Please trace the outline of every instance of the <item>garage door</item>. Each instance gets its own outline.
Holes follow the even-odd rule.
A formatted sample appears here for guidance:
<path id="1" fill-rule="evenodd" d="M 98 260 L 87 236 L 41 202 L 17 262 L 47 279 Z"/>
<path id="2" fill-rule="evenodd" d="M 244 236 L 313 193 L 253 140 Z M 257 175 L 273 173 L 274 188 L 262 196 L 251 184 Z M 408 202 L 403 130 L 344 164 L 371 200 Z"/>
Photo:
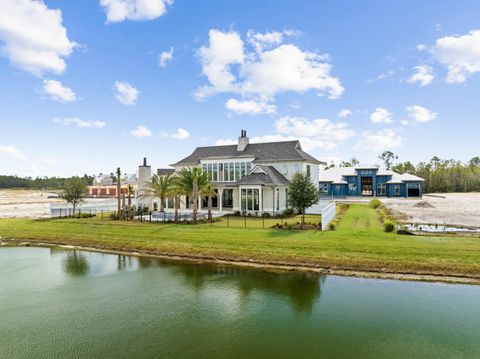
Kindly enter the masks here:
<path id="1" fill-rule="evenodd" d="M 408 188 L 408 197 L 419 197 L 420 193 L 419 195 L 419 188 Z"/>

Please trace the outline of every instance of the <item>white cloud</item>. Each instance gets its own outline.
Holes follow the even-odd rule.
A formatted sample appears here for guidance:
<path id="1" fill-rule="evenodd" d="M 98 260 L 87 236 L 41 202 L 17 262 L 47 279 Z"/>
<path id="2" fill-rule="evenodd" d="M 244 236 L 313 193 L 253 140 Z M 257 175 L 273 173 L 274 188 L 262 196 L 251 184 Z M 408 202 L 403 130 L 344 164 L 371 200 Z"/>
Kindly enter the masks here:
<path id="1" fill-rule="evenodd" d="M 78 118 L 72 117 L 69 117 L 65 118 L 56 118 L 53 120 L 55 123 L 62 124 L 66 126 L 75 125 L 80 128 L 99 128 L 97 129 L 103 128 L 106 126 L 106 122 L 102 121 L 94 120 L 83 120 Z"/>
<path id="2" fill-rule="evenodd" d="M 392 77 L 396 72 L 396 70 L 394 69 L 389 69 L 388 71 L 380 74 L 372 78 L 366 80 L 367 83 L 374 83 L 378 81 Z"/>
<path id="3" fill-rule="evenodd" d="M 374 112 L 370 115 L 370 118 L 371 122 L 376 123 L 389 123 L 393 122 L 391 113 L 386 109 L 384 108 L 377 107 Z"/>
<path id="4" fill-rule="evenodd" d="M 418 44 L 416 47 L 417 51 L 422 51 L 426 50 L 427 46 L 424 44 Z"/>
<path id="5" fill-rule="evenodd" d="M 163 15 L 167 12 L 167 6 L 173 4 L 173 0 L 100 0 L 100 4 L 105 10 L 107 17 L 107 22 L 111 23 L 116 22 L 120 22 L 126 20 L 142 21 L 155 19 Z"/>
<path id="6" fill-rule="evenodd" d="M 296 100 L 294 101 L 290 104 L 290 107 L 293 109 L 299 109 L 301 108 L 301 104 L 300 101 Z"/>
<path id="7" fill-rule="evenodd" d="M 352 115 L 352 111 L 348 109 L 343 109 L 341 110 L 340 110 L 338 114 L 338 118 L 343 119 L 348 117 Z"/>
<path id="8" fill-rule="evenodd" d="M 190 133 L 186 130 L 182 128 L 178 128 L 180 129 L 177 129 L 176 133 L 169 136 L 175 139 L 182 140 L 186 139 L 190 137 Z"/>
<path id="9" fill-rule="evenodd" d="M 417 83 L 422 87 L 428 85 L 432 82 L 434 78 L 433 71 L 432 67 L 425 65 L 414 66 L 415 73 L 406 81 L 409 83 Z"/>
<path id="10" fill-rule="evenodd" d="M 135 105 L 138 98 L 138 96 L 140 92 L 137 88 L 125 82 L 116 81 L 115 83 L 115 87 L 116 91 L 115 98 L 121 103 L 128 106 Z"/>
<path id="11" fill-rule="evenodd" d="M 170 133 L 162 132 L 160 136 L 163 138 L 171 138 L 179 140 L 184 140 L 190 137 L 190 133 L 186 129 L 180 128 L 173 134 Z"/>
<path id="12" fill-rule="evenodd" d="M 43 83 L 42 93 L 46 94 L 52 99 L 56 101 L 67 103 L 76 101 L 76 94 L 69 88 L 64 86 L 60 81 L 52 80 L 44 80 Z"/>
<path id="13" fill-rule="evenodd" d="M 49 9 L 43 1 L 23 0 L 2 0 L 0 15 L 0 39 L 5 43 L 0 49 L 0 54 L 7 57 L 14 66 L 35 75 L 40 76 L 44 73 L 49 72 L 60 74 L 65 71 L 66 65 L 64 58 L 69 56 L 77 45 L 75 42 L 69 40 L 66 29 L 62 23 L 62 12 L 57 9 Z"/>
<path id="14" fill-rule="evenodd" d="M 248 101 L 274 106 L 275 96 L 280 93 L 287 92 L 294 92 L 303 93 L 310 90 L 317 90 L 319 95 L 328 94 L 329 98 L 337 98 L 345 91 L 338 78 L 332 77 L 331 72 L 332 67 L 328 62 L 328 56 L 312 52 L 302 51 L 295 45 L 282 43 L 285 33 L 271 32 L 262 34 L 251 31 L 247 34 L 247 45 L 243 41 L 239 33 L 234 31 L 224 32 L 212 28 L 209 33 L 209 44 L 201 47 L 197 52 L 202 65 L 202 72 L 208 79 L 209 85 L 198 88 L 195 95 L 198 100 L 220 93 L 233 93 L 242 97 L 234 104 L 247 103 L 252 106 Z M 254 111 L 250 113 L 270 113 L 267 111 Z M 249 51 L 248 44 L 255 49 Z"/>
<path id="15" fill-rule="evenodd" d="M 248 100 L 240 101 L 236 99 L 232 98 L 226 102 L 225 107 L 229 110 L 237 113 L 238 114 L 249 114 L 253 115 L 260 114 L 269 114 L 277 112 L 275 106 L 264 101 Z"/>
<path id="16" fill-rule="evenodd" d="M 421 123 L 428 122 L 434 120 L 437 116 L 438 114 L 424 107 L 418 105 L 415 105 L 411 106 L 407 106 L 406 109 L 410 117 L 414 120 L 418 122 L 423 122 Z"/>
<path id="17" fill-rule="evenodd" d="M 161 52 L 158 58 L 158 62 L 160 67 L 164 68 L 166 67 L 168 62 L 170 62 L 173 58 L 173 54 L 174 50 L 172 46 L 169 51 L 165 51 Z"/>
<path id="18" fill-rule="evenodd" d="M 15 147 L 11 145 L 0 145 L 0 158 L 8 158 L 20 160 L 26 160 L 27 158 L 22 152 Z"/>
<path id="19" fill-rule="evenodd" d="M 445 80 L 448 83 L 463 83 L 471 75 L 480 71 L 480 28 L 469 32 L 468 34 L 460 35 L 446 36 L 438 39 L 431 51 L 436 61 L 447 67 L 448 72 Z"/>
<path id="20" fill-rule="evenodd" d="M 58 161 L 56 159 L 49 157 L 45 157 L 40 161 L 45 165 L 50 166 L 54 166 L 58 164 Z"/>
<path id="21" fill-rule="evenodd" d="M 400 123 L 404 126 L 408 126 L 410 123 L 410 121 L 405 119 L 403 120 L 401 120 Z"/>
<path id="22" fill-rule="evenodd" d="M 152 131 L 146 127 L 144 126 L 137 126 L 135 130 L 130 131 L 130 134 L 135 137 L 140 138 L 151 137 L 152 135 Z"/>
<path id="23" fill-rule="evenodd" d="M 248 42 L 255 48 L 257 52 L 261 52 L 267 48 L 271 48 L 272 46 L 281 44 L 283 41 L 283 33 L 276 31 L 264 33 L 259 33 L 252 30 L 249 30 L 247 33 Z"/>
<path id="24" fill-rule="evenodd" d="M 401 146 L 403 138 L 398 135 L 393 129 L 386 129 L 376 132 L 364 131 L 362 134 L 360 139 L 354 149 L 361 151 L 374 152 L 379 152 L 395 148 Z"/>
<path id="25" fill-rule="evenodd" d="M 320 148 L 325 149 L 332 149 L 336 148 L 338 143 L 346 140 L 354 136 L 355 132 L 345 123 L 334 123 L 326 119 L 316 119 L 310 120 L 305 118 L 285 116 L 276 120 L 274 124 L 275 133 L 262 136 L 257 136 L 250 139 L 252 143 L 286 141 L 299 140 L 305 150 L 311 150 Z M 231 139 L 221 139 L 216 141 L 217 145 L 234 144 L 238 141 Z"/>

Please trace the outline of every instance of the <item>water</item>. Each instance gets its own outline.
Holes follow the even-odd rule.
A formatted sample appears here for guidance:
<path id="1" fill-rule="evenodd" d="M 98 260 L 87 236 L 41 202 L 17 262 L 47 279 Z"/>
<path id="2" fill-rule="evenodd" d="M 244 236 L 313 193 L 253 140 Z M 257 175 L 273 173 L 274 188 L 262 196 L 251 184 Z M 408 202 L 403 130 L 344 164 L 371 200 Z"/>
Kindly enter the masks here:
<path id="1" fill-rule="evenodd" d="M 279 274 L 247 269 L 172 263 L 151 259 L 78 251 L 31 248 L 0 248 L 0 358 L 311 358 L 469 358 L 480 357 L 480 286 L 474 286 L 380 280 L 287 273 Z"/>

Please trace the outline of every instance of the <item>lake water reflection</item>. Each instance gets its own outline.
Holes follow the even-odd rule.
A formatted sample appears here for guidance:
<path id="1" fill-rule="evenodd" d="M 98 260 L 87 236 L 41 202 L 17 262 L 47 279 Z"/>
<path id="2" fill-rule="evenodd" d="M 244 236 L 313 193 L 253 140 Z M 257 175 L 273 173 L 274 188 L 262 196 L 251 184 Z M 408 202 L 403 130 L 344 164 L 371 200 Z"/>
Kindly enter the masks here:
<path id="1" fill-rule="evenodd" d="M 477 357 L 480 352 L 480 287 L 474 286 L 348 278 L 301 273 L 275 273 L 243 268 L 175 263 L 156 259 L 81 251 L 30 247 L 26 248 L 0 248 L 0 358 L 49 357 L 129 358 L 168 357 L 182 358 L 263 357 L 379 357 L 399 358 L 424 357 Z"/>

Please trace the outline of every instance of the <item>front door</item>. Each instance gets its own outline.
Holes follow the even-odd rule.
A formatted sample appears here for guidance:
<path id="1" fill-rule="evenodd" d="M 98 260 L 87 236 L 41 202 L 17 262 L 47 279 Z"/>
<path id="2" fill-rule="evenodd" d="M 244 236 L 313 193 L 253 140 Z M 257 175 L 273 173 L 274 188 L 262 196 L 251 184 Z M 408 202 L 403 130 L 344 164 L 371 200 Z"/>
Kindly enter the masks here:
<path id="1" fill-rule="evenodd" d="M 361 195 L 364 196 L 372 196 L 373 194 L 373 179 L 370 175 L 369 177 L 361 177 Z"/>

